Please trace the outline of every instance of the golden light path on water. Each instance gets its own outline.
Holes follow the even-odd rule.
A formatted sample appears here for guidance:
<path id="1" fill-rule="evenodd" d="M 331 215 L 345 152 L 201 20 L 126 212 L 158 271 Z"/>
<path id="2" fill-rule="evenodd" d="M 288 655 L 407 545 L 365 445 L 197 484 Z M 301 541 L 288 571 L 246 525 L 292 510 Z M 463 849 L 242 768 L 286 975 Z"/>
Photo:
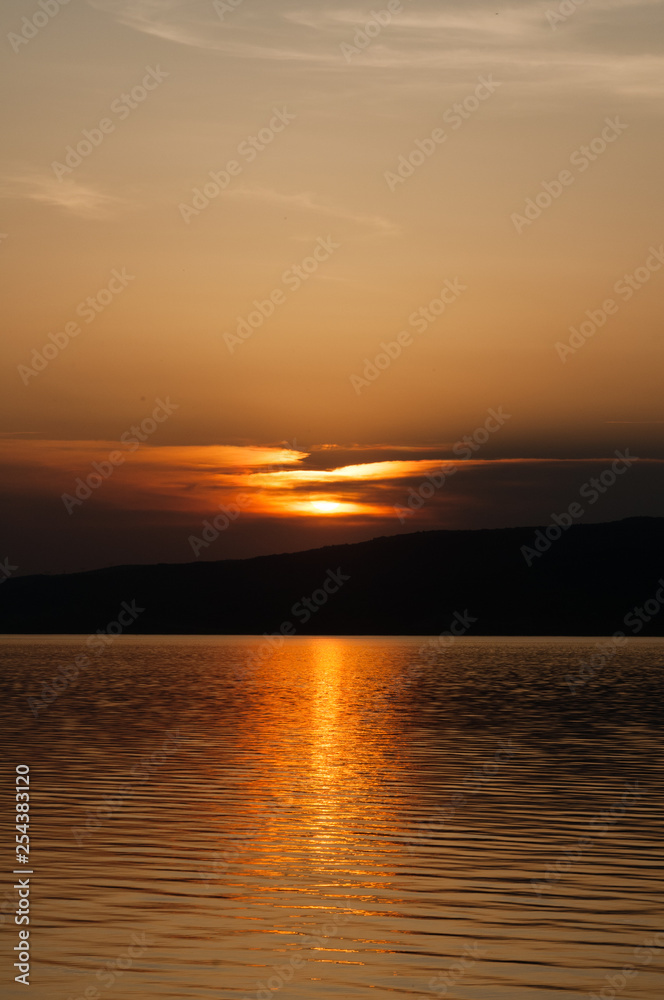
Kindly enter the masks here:
<path id="1" fill-rule="evenodd" d="M 664 695 L 661 640 L 627 643 L 605 669 L 600 692 L 584 686 L 571 698 L 564 677 L 594 651 L 593 640 L 463 639 L 424 658 L 429 640 L 420 638 L 326 637 L 270 641 L 257 637 L 146 637 L 119 640 L 87 675 L 35 719 L 23 692 L 51 678 L 54 663 L 70 663 L 86 641 L 78 637 L 1 639 L 5 695 L 0 718 L 12 747 L 29 747 L 35 844 L 33 996 L 38 1000 L 88 1000 L 92 989 L 128 1000 L 271 1000 L 433 998 L 452 1000 L 575 1000 L 601 991 L 630 962 L 636 970 L 629 987 L 634 1000 L 661 1000 L 661 950 L 647 964 L 637 951 L 661 934 L 663 801 L 660 706 Z M 6 984 L 8 1000 L 22 996 L 22 987 Z"/>

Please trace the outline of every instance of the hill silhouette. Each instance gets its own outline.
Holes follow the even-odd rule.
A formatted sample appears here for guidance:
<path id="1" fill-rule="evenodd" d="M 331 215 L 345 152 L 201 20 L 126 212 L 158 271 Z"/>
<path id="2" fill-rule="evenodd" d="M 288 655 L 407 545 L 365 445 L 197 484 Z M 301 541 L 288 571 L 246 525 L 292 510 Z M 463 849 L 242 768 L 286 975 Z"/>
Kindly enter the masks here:
<path id="1" fill-rule="evenodd" d="M 258 634 L 279 632 L 283 624 L 285 634 L 432 635 L 448 630 L 467 615 L 468 635 L 609 635 L 621 630 L 630 635 L 664 635 L 664 613 L 657 608 L 664 597 L 664 518 L 633 518 L 611 523 L 572 526 L 551 543 L 540 528 L 455 531 L 428 531 L 306 551 L 241 560 L 184 564 L 122 566 L 62 576 L 41 575 L 9 579 L 0 590 L 0 633 L 91 634 L 117 620 L 124 604 L 135 610 L 124 614 L 128 632 L 144 634 Z M 649 604 L 641 616 L 633 609 L 641 608 Z"/>

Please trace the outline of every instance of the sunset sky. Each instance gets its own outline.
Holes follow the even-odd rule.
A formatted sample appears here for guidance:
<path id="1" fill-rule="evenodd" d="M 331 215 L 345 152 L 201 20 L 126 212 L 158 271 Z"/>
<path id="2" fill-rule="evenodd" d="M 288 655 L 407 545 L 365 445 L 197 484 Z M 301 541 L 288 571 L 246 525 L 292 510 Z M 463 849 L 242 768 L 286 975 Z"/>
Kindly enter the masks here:
<path id="1" fill-rule="evenodd" d="M 424 0 L 367 4 L 230 0 L 5 0 L 2 9 L 5 140 L 0 182 L 0 262 L 5 306 L 0 393 L 0 554 L 22 573 L 70 571 L 124 563 L 243 557 L 433 528 L 473 528 L 546 524 L 622 454 L 638 458 L 585 511 L 586 522 L 664 513 L 661 301 L 664 288 L 664 207 L 661 196 L 664 6 L 660 1 L 604 0 L 562 4 L 530 0 L 512 5 Z M 240 511 L 208 546 L 195 553 L 191 538 L 234 504 Z M 91 476 L 101 479 L 86 495 L 79 485 Z"/>

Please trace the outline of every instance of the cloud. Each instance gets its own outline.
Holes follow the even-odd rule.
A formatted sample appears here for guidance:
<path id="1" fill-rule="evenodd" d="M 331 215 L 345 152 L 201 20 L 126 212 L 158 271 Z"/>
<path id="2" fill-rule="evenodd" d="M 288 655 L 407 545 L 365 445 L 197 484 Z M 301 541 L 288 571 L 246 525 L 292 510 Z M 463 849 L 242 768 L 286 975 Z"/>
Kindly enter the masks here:
<path id="1" fill-rule="evenodd" d="M 362 540 L 380 535 L 445 528 L 465 529 L 549 524 L 553 512 L 561 513 L 581 499 L 586 521 L 609 521 L 628 516 L 661 516 L 661 498 L 664 487 L 664 461 L 638 461 L 624 478 L 592 504 L 580 496 L 580 486 L 609 467 L 615 456 L 589 460 L 476 459 L 456 462 L 458 471 L 441 479 L 443 459 L 418 446 L 386 446 L 366 447 L 321 446 L 308 452 L 291 446 L 144 446 L 132 453 L 124 449 L 125 461 L 108 476 L 108 464 L 93 476 L 89 499 L 70 513 L 72 496 L 95 470 L 92 463 L 107 463 L 109 454 L 122 447 L 117 441 L 9 440 L 0 436 L 0 511 L 5 522 L 13 524 L 12 547 L 25 571 L 68 570 L 139 562 L 192 561 L 191 536 L 200 537 L 204 526 L 222 512 L 241 513 L 203 558 L 240 558 Z"/>
<path id="2" fill-rule="evenodd" d="M 123 203 L 121 199 L 105 194 L 90 186 L 81 184 L 73 180 L 58 180 L 53 176 L 27 172 L 27 173 L 5 177 L 0 184 L 0 197 L 8 199 L 27 199 L 66 211 L 85 219 L 106 219 L 111 215 L 114 208 Z"/>
<path id="3" fill-rule="evenodd" d="M 110 15 L 125 26 L 178 44 L 217 51 L 246 60 L 267 60 L 307 64 L 322 71 L 343 74 L 347 80 L 371 71 L 405 71 L 430 77 L 435 70 L 438 85 L 470 86 L 481 73 L 493 72 L 519 88 L 522 102 L 551 89 L 568 95 L 581 85 L 608 94 L 657 98 L 664 88 L 662 44 L 657 28 L 662 0 L 597 0 L 577 8 L 555 32 L 545 14 L 559 5 L 553 0 L 529 0 L 495 11 L 495 3 L 482 0 L 466 3 L 425 0 L 414 7 L 404 0 L 404 8 L 349 65 L 341 50 L 342 43 L 352 44 L 356 32 L 370 19 L 370 5 L 338 7 L 311 4 L 295 6 L 282 0 L 246 0 L 222 21 L 215 14 L 212 4 L 193 4 L 180 0 L 87 0 L 93 7 Z"/>
<path id="4" fill-rule="evenodd" d="M 317 200 L 315 195 L 308 193 L 287 194 L 259 187 L 244 187 L 225 192 L 224 197 L 260 201 L 277 206 L 281 209 L 285 208 L 312 213 L 352 223 L 373 230 L 373 235 L 391 236 L 399 233 L 401 228 L 381 215 L 365 215 L 337 206 L 326 204 Z"/>
<path id="5" fill-rule="evenodd" d="M 297 61 L 320 60 L 321 56 L 307 51 L 306 47 L 297 49 L 289 45 L 287 36 L 281 39 L 264 24 L 266 18 L 260 18 L 260 28 L 250 19 L 248 31 L 242 17 L 243 12 L 239 9 L 232 21 L 224 22 L 215 14 L 212 2 L 193 11 L 188 0 L 99 0 L 87 0 L 91 7 L 111 15 L 121 24 L 137 31 L 179 44 L 220 52 L 243 59 L 259 59 Z"/>
<path id="6" fill-rule="evenodd" d="M 542 14 L 534 5 L 504 9 L 498 15 L 493 7 L 483 10 L 468 5 L 458 8 L 450 6 L 446 9 L 414 10 L 405 7 L 402 13 L 397 13 L 386 28 L 393 31 L 399 31 L 404 34 L 409 33 L 414 37 L 417 32 L 441 31 L 467 34 L 478 38 L 483 35 L 493 38 L 510 37 L 519 38 L 528 33 L 531 26 L 541 26 Z M 328 9 L 312 8 L 286 12 L 284 16 L 287 20 L 319 30 L 341 28 L 353 33 L 367 22 L 372 14 L 369 10 L 351 9 Z"/>
<path id="7" fill-rule="evenodd" d="M 450 505 L 486 507 L 494 484 L 505 492 L 505 510 L 509 510 L 508 493 L 517 498 L 525 513 L 533 496 L 546 505 L 548 492 L 557 485 L 561 510 L 576 496 L 583 481 L 609 467 L 615 457 L 588 459 L 489 458 L 482 455 L 464 460 L 452 455 L 450 445 L 418 447 L 373 446 L 355 447 L 322 446 L 305 451 L 292 446 L 201 446 L 145 445 L 133 452 L 113 441 L 50 441 L 0 438 L 0 466 L 4 473 L 4 496 L 56 496 L 75 493 L 78 476 L 84 480 L 119 447 L 124 460 L 98 489 L 96 501 L 111 510 L 158 510 L 176 517 L 187 512 L 202 518 L 243 496 L 250 498 L 249 516 L 266 518 L 321 517 L 320 503 L 335 504 L 334 516 L 362 517 L 367 522 L 394 518 L 394 505 L 406 503 L 411 490 L 417 490 L 431 478 L 439 484 L 424 519 L 432 525 L 450 514 Z M 664 469 L 664 461 L 640 460 L 638 469 Z"/>
<path id="8" fill-rule="evenodd" d="M 0 438 L 17 439 L 35 437 L 39 437 L 40 433 L 39 431 L 21 430 L 15 431 L 0 431 Z"/>

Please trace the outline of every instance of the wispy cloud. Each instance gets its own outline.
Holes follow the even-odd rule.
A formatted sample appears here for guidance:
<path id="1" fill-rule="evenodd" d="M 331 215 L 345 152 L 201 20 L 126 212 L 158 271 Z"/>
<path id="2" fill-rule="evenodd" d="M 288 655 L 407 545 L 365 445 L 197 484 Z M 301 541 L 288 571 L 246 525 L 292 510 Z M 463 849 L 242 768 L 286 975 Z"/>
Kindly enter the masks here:
<path id="1" fill-rule="evenodd" d="M 0 438 L 6 438 L 11 440 L 34 437 L 39 438 L 42 433 L 38 431 L 18 430 L 16 431 L 0 431 Z"/>
<path id="2" fill-rule="evenodd" d="M 450 73 L 459 87 L 470 83 L 480 72 L 497 72 L 505 82 L 513 82 L 527 96 L 533 86 L 567 93 L 580 85 L 616 95 L 656 97 L 664 90 L 664 58 L 653 27 L 652 7 L 662 7 L 661 0 L 599 0 L 578 9 L 560 31 L 553 32 L 546 18 L 547 10 L 557 5 L 551 0 L 527 0 L 496 11 L 494 1 L 476 0 L 466 3 L 424 0 L 415 7 L 404 0 L 404 9 L 349 66 L 339 51 L 341 42 L 350 43 L 372 14 L 368 5 L 338 7 L 309 4 L 295 6 L 283 0 L 249 0 L 221 23 L 211 4 L 192 4 L 186 0 L 87 0 L 93 7 L 110 15 L 126 27 L 183 45 L 215 50 L 237 58 L 305 63 L 325 71 L 350 74 L 379 70 Z"/>
<path id="3" fill-rule="evenodd" d="M 214 11 L 212 2 L 193 11 L 188 0 L 94 0 L 87 0 L 91 7 L 110 14 L 121 24 L 137 31 L 179 44 L 221 52 L 244 59 L 263 59 L 283 61 L 320 61 L 322 54 L 310 51 L 304 46 L 300 48 L 289 44 L 287 39 L 271 34 L 264 24 L 259 29 L 251 19 L 247 30 L 242 18 L 243 11 L 239 10 L 231 23 L 222 23 Z M 328 56 L 330 62 L 336 61 L 335 53 Z"/>
<path id="4" fill-rule="evenodd" d="M 91 186 L 81 184 L 73 180 L 58 180 L 53 176 L 29 172 L 4 177 L 0 182 L 0 197 L 7 199 L 27 199 L 69 212 L 80 217 L 90 219 L 107 219 L 112 213 L 113 209 L 123 204 L 122 200 L 99 191 Z"/>
<path id="5" fill-rule="evenodd" d="M 314 214 L 354 224 L 372 231 L 372 235 L 391 236 L 399 233 L 400 229 L 397 225 L 381 215 L 369 215 L 355 212 L 340 206 L 330 205 L 318 200 L 314 194 L 305 192 L 292 194 L 287 194 L 266 188 L 245 186 L 224 193 L 226 198 L 243 199 L 262 202 L 273 205 L 281 210 L 285 208 Z"/>

